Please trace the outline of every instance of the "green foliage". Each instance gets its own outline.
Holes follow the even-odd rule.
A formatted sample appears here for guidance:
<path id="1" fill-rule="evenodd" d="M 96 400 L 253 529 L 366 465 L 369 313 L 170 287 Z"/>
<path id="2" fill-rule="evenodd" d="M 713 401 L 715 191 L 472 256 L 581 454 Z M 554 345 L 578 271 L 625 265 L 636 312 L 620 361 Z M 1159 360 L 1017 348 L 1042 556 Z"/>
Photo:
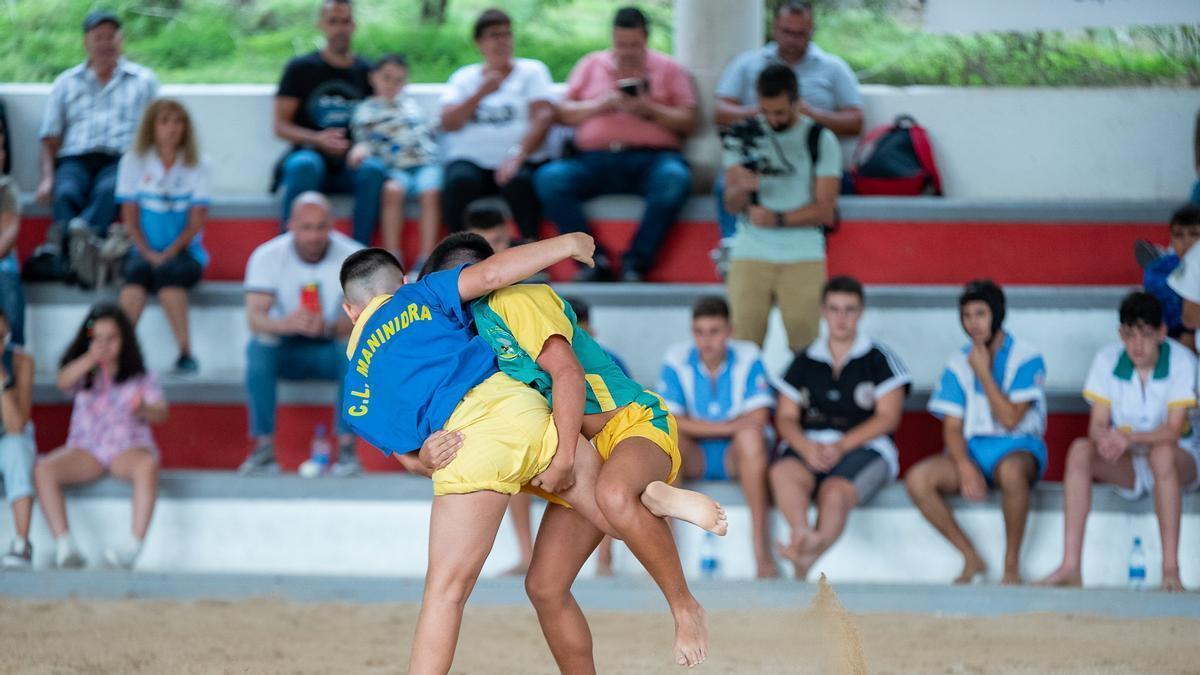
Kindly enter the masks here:
<path id="1" fill-rule="evenodd" d="M 816 42 L 847 60 L 864 82 L 895 85 L 1042 86 L 1200 85 L 1200 35 L 1195 27 L 1139 29 L 1122 32 L 995 34 L 959 37 L 924 34 L 911 15 L 898 10 L 897 0 L 818 0 Z M 102 3 L 118 12 L 125 22 L 126 50 L 130 57 L 154 68 L 164 82 L 275 82 L 286 59 L 319 48 L 320 38 L 315 26 L 318 0 L 115 0 Z M 480 58 L 469 36 L 474 18 L 485 7 L 501 5 L 514 19 L 517 54 L 545 61 L 556 80 L 563 81 L 582 54 L 607 47 L 611 16 L 616 4 L 605 0 L 451 0 L 444 25 L 421 25 L 417 0 L 356 0 L 356 49 L 369 56 L 395 50 L 409 56 L 413 82 L 441 82 L 460 66 Z M 9 0 L 0 3 L 0 31 L 6 46 L 0 53 L 0 81 L 45 82 L 83 59 L 80 23 L 93 4 L 79 0 Z M 651 46 L 669 53 L 672 41 L 671 0 L 643 0 L 639 4 L 652 19 Z"/>

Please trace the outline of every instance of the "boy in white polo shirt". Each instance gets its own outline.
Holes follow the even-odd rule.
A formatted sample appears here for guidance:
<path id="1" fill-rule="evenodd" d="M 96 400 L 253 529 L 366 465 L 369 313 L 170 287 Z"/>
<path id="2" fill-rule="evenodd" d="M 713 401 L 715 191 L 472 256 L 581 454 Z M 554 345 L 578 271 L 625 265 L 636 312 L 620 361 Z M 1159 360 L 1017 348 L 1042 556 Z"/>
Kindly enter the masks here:
<path id="1" fill-rule="evenodd" d="M 1146 292 L 1133 292 L 1120 305 L 1120 341 L 1102 348 L 1095 356 L 1082 393 L 1092 406 L 1088 436 L 1074 441 L 1069 450 L 1064 486 L 1065 551 L 1061 565 L 1043 584 L 1081 586 L 1081 554 L 1093 479 L 1114 485 L 1121 496 L 1135 500 L 1153 491 L 1163 550 L 1162 589 L 1168 591 L 1183 591 L 1179 573 L 1178 553 L 1181 513 L 1181 488 L 1196 489 L 1200 451 L 1187 419 L 1188 410 L 1196 406 L 1196 357 L 1181 344 L 1166 337 L 1167 330 L 1160 301 Z"/>

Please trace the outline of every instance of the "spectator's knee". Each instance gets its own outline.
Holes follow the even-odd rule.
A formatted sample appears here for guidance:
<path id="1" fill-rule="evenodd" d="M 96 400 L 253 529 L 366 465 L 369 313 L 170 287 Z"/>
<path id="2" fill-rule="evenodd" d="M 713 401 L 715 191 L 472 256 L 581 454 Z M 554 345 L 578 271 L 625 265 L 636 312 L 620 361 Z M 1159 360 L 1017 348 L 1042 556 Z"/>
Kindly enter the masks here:
<path id="1" fill-rule="evenodd" d="M 682 161 L 671 161 L 662 164 L 656 168 L 654 178 L 651 182 L 651 190 L 648 196 L 665 201 L 681 201 L 686 199 L 691 189 L 691 172 Z"/>
<path id="2" fill-rule="evenodd" d="M 561 161 L 553 161 L 538 169 L 535 173 L 533 179 L 534 188 L 539 198 L 544 199 L 557 196 L 572 189 L 572 184 L 569 166 Z"/>
<path id="3" fill-rule="evenodd" d="M 1148 454 L 1148 460 L 1156 483 L 1167 481 L 1177 481 L 1176 446 L 1171 443 L 1165 443 L 1152 446 Z"/>
<path id="4" fill-rule="evenodd" d="M 324 169 L 323 160 L 315 151 L 307 150 L 300 150 L 291 154 L 284 162 L 283 171 L 284 182 L 290 182 L 297 180 L 316 179 Z"/>
<path id="5" fill-rule="evenodd" d="M 382 185 L 386 178 L 387 172 L 385 165 L 376 158 L 371 157 L 364 160 L 362 164 L 356 170 L 355 180 L 360 184 L 367 183 L 377 183 Z"/>
<path id="6" fill-rule="evenodd" d="M 910 497 L 914 499 L 927 495 L 933 490 L 933 484 L 927 468 L 923 464 L 919 463 L 909 470 L 904 480 L 906 490 Z"/>
<path id="7" fill-rule="evenodd" d="M 1067 467 L 1068 471 L 1083 471 L 1090 472 L 1091 463 L 1093 451 L 1093 444 L 1089 439 L 1085 438 L 1077 439 L 1070 445 L 1067 456 Z"/>
<path id="8" fill-rule="evenodd" d="M 995 479 L 998 486 L 1003 490 L 1028 490 L 1031 486 L 1033 466 L 1036 461 L 1024 453 L 1019 453 L 1010 456 L 1001 461 L 995 471 Z"/>
<path id="9" fill-rule="evenodd" d="M 382 195 L 385 202 L 391 204 L 399 203 L 402 204 L 405 198 L 406 194 L 404 187 L 401 183 L 390 179 L 383 182 Z"/>

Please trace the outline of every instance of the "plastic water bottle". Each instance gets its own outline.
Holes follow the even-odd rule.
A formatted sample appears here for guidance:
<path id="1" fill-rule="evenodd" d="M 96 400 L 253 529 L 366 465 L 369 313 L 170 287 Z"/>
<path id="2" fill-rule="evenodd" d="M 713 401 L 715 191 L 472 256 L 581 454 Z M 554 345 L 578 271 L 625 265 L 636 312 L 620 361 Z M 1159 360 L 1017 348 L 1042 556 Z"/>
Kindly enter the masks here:
<path id="1" fill-rule="evenodd" d="M 1134 537 L 1129 563 L 1128 580 L 1129 588 L 1133 590 L 1141 590 L 1145 588 L 1146 578 L 1146 557 L 1140 537 Z"/>
<path id="2" fill-rule="evenodd" d="M 325 472 L 330 464 L 332 445 L 327 437 L 325 425 L 318 425 L 311 443 L 310 458 L 301 465 L 299 471 L 300 475 L 306 478 L 313 478 L 319 476 Z"/>
<path id="3" fill-rule="evenodd" d="M 716 535 L 711 532 L 706 532 L 701 545 L 700 554 L 700 570 L 702 579 L 714 579 L 718 577 L 720 564 L 717 552 L 717 547 L 718 543 Z"/>

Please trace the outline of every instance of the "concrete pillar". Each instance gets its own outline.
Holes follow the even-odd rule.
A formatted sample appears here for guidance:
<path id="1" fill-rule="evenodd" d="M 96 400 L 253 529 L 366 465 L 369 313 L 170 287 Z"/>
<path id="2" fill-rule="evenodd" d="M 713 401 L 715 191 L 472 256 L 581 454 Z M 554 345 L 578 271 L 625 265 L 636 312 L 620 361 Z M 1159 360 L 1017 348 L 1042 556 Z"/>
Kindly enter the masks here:
<path id="1" fill-rule="evenodd" d="M 692 73 L 697 90 L 701 121 L 698 131 L 687 144 L 686 153 L 694 172 L 697 192 L 709 192 L 719 161 L 719 140 L 712 125 L 715 87 L 725 67 L 735 54 L 763 45 L 764 0 L 673 0 L 674 42 L 674 57 Z"/>

